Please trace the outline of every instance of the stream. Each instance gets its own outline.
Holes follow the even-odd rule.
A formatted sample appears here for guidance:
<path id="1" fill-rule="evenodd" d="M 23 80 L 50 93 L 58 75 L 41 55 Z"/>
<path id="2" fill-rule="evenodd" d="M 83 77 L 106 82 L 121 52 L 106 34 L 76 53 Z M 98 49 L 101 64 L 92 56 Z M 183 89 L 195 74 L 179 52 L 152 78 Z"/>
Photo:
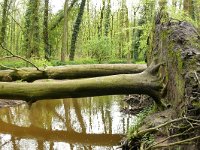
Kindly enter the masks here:
<path id="1" fill-rule="evenodd" d="M 127 105 L 122 101 L 123 96 L 104 96 L 102 97 L 96 97 L 73 99 L 47 100 L 38 101 L 30 107 L 26 104 L 24 104 L 14 107 L 0 109 L 0 149 L 3 150 L 105 150 L 111 150 L 116 148 L 121 140 L 127 132 L 128 128 L 134 123 L 135 117 L 126 115 L 120 112 L 121 109 Z"/>

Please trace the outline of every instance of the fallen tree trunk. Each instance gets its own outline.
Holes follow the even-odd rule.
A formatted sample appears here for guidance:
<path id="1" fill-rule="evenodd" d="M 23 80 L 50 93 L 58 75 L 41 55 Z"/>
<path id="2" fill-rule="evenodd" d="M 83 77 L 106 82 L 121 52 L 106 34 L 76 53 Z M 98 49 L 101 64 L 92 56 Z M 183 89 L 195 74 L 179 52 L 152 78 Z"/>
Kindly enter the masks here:
<path id="1" fill-rule="evenodd" d="M 120 74 L 126 74 L 139 73 L 143 71 L 147 68 L 146 64 L 98 64 L 94 65 L 71 65 L 56 67 L 48 67 L 44 70 L 38 70 L 35 68 L 22 68 L 18 70 L 0 70 L 0 81 L 9 82 L 19 80 L 31 82 L 40 79 L 69 79 L 86 78 L 104 76 Z"/>
<path id="2" fill-rule="evenodd" d="M 46 99 L 51 98 L 51 99 L 62 98 L 70 98 L 96 96 L 108 95 L 125 94 L 146 94 L 152 96 L 156 100 L 159 105 L 160 93 L 162 86 L 153 72 L 157 71 L 158 65 L 141 73 L 135 74 L 124 74 L 102 77 L 91 78 L 85 79 L 81 79 L 62 81 L 48 82 L 20 83 L 22 82 L 17 83 L 11 82 L 0 82 L 0 98 L 13 99 L 22 99 L 28 102 L 34 100 Z"/>

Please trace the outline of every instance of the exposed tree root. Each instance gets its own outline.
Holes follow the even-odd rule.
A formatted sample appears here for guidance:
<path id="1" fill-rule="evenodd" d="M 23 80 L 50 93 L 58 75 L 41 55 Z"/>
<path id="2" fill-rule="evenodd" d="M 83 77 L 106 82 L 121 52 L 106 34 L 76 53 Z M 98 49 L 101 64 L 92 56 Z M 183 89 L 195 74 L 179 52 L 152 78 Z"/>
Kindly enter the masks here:
<path id="1" fill-rule="evenodd" d="M 194 141 L 198 139 L 200 139 L 200 136 L 196 136 L 196 137 L 185 139 L 187 140 L 182 140 L 180 141 L 167 144 L 160 145 L 151 147 L 151 149 L 154 149 L 166 147 L 170 147 L 180 145 L 185 145 L 189 143 L 187 142 L 191 142 Z"/>
<path id="2" fill-rule="evenodd" d="M 183 118 L 178 118 L 164 123 L 154 127 L 142 130 L 138 132 L 136 131 L 134 132 L 130 143 L 129 140 L 127 140 L 120 146 L 121 148 L 126 147 L 130 147 L 126 149 L 134 149 L 135 145 L 132 142 L 134 141 L 139 145 L 136 147 L 140 147 L 140 149 L 145 150 L 157 149 L 166 147 L 170 147 L 182 145 L 187 145 L 192 143 L 190 142 L 194 142 L 199 139 L 200 139 L 200 136 L 198 136 L 198 132 L 194 133 L 196 132 L 194 131 L 198 131 L 200 127 L 200 120 L 195 119 L 188 117 L 181 117 Z M 177 134 L 173 134 L 157 142 L 153 142 L 149 146 L 148 141 L 146 141 L 142 142 L 142 138 L 152 133 L 156 133 L 163 132 L 159 129 L 164 128 L 170 125 L 171 127 L 173 124 L 173 123 L 181 125 L 183 125 L 186 127 L 183 131 L 180 126 L 180 132 Z M 192 136 L 191 138 L 191 134 L 194 134 L 193 138 Z M 174 139 L 173 142 L 168 142 L 172 140 L 173 139 Z M 179 128 L 179 126 L 176 126 L 174 127 Z M 164 142 L 169 141 L 166 143 Z M 177 140 L 178 138 L 178 141 L 175 141 Z"/>

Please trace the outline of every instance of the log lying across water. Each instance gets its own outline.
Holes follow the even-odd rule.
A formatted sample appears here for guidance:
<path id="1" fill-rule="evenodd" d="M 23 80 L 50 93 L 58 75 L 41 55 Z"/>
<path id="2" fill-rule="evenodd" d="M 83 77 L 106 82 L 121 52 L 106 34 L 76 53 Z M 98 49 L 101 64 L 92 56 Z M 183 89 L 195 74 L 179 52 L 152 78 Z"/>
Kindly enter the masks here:
<path id="1" fill-rule="evenodd" d="M 123 74 L 128 74 L 139 73 L 143 71 L 147 68 L 146 64 L 97 64 L 93 65 L 71 65 L 56 67 L 47 67 L 46 69 L 36 70 L 36 68 L 22 68 L 18 70 L 0 70 L 0 81 L 7 82 L 9 82 L 19 80 L 31 82 L 40 79 L 69 79 L 88 78 L 95 77 L 112 75 Z"/>
<path id="2" fill-rule="evenodd" d="M 42 78 L 46 79 L 50 78 L 53 79 L 58 78 L 65 79 L 69 77 L 76 77 L 101 76 L 103 77 L 85 78 L 69 80 L 55 80 L 48 82 L 31 82 L 32 83 L 24 82 L 0 82 L 0 98 L 4 99 L 8 99 L 23 100 L 31 103 L 38 100 L 47 99 L 70 98 L 86 97 L 97 96 L 109 95 L 140 94 L 145 94 L 153 97 L 156 103 L 161 106 L 160 99 L 163 86 L 159 81 L 156 74 L 160 66 L 159 64 L 155 65 L 153 62 L 146 70 L 146 65 L 95 65 L 72 66 L 70 67 L 58 67 L 48 68 L 47 71 L 43 72 L 36 70 L 30 70 L 26 72 L 28 73 L 23 73 L 23 69 L 14 72 L 14 74 L 18 73 L 22 80 L 30 81 L 30 79 L 34 80 Z M 13 78 L 12 80 L 16 79 L 11 70 L 7 70 L 7 75 Z M 118 73 L 128 73 L 126 74 L 111 75 Z M 70 71 L 74 73 L 70 75 Z M 108 75 L 110 76 L 103 76 Z"/>
<path id="3" fill-rule="evenodd" d="M 146 72 L 135 74 L 124 74 L 102 77 L 90 78 L 84 79 L 68 80 L 64 81 L 38 82 L 29 83 L 19 82 L 0 82 L 0 98 L 11 99 L 21 99 L 27 101 L 45 99 L 50 98 L 54 99 L 59 98 L 70 98 L 96 96 L 108 95 L 125 94 L 147 94 L 155 98 L 159 98 L 160 92 L 162 85 L 158 81 L 156 77 Z"/>

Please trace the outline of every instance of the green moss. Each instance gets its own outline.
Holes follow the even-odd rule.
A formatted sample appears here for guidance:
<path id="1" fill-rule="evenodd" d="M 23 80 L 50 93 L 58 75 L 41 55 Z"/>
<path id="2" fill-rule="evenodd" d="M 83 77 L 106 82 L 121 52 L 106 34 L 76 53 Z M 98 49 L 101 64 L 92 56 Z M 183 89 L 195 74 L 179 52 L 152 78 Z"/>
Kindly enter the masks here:
<path id="1" fill-rule="evenodd" d="M 200 108 L 200 102 L 193 102 L 192 105 L 197 107 Z"/>
<path id="2" fill-rule="evenodd" d="M 181 51 L 177 51 L 179 52 L 176 52 L 176 58 L 178 62 L 177 61 L 178 65 L 177 63 L 178 67 L 178 72 L 181 73 L 182 73 L 183 69 L 183 62 L 181 56 Z"/>

